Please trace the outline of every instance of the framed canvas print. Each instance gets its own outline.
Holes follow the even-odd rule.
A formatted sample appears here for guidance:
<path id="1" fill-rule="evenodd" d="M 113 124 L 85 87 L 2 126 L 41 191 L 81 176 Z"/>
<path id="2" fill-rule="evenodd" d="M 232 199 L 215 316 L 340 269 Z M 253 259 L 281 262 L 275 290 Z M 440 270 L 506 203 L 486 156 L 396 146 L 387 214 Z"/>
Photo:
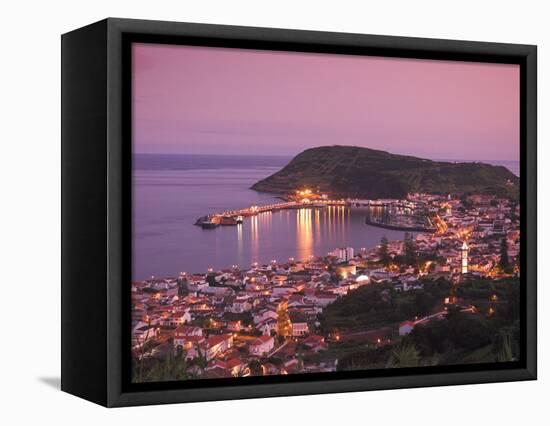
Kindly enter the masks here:
<path id="1" fill-rule="evenodd" d="M 117 19 L 107 19 L 62 36 L 62 390 L 107 406 L 118 406 L 536 379 L 536 46 Z"/>

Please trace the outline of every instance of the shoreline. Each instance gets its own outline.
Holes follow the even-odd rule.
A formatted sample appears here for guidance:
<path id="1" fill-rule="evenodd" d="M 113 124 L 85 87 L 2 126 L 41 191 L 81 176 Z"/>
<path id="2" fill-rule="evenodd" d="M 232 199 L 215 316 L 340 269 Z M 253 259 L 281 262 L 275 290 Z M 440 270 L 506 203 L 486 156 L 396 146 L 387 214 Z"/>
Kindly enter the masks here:
<path id="1" fill-rule="evenodd" d="M 435 228 L 417 227 L 409 227 L 405 226 L 388 224 L 371 221 L 367 216 L 366 220 L 366 224 L 372 226 L 387 229 L 399 231 L 417 232 L 434 233 L 438 231 Z"/>

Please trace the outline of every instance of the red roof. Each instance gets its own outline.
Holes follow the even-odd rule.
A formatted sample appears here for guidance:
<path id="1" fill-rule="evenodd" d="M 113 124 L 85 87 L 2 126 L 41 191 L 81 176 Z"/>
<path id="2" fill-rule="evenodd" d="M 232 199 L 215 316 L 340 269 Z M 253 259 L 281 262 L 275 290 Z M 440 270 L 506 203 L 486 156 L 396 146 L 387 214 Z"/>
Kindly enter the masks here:
<path id="1" fill-rule="evenodd" d="M 318 345 L 324 343 L 324 338 L 323 336 L 315 335 L 310 335 L 310 336 L 306 338 L 303 342 L 306 345 Z"/>
<path id="2" fill-rule="evenodd" d="M 239 366 L 243 364 L 242 363 L 240 359 L 236 358 L 231 358 L 233 359 L 229 359 L 226 363 L 226 368 L 227 368 L 231 369 Z"/>
<path id="3" fill-rule="evenodd" d="M 184 340 L 185 342 L 196 343 L 194 344 L 204 341 L 204 337 L 202 336 L 178 336 L 174 337 L 174 340 Z"/>
<path id="4" fill-rule="evenodd" d="M 231 373 L 225 369 L 215 366 L 217 367 L 207 370 L 203 376 L 203 378 L 228 378 L 232 377 Z"/>
<path id="5" fill-rule="evenodd" d="M 224 341 L 228 340 L 233 337 L 232 336 L 231 334 L 225 334 L 221 335 L 216 335 L 209 337 L 207 343 L 208 347 L 216 346 L 217 345 Z"/>
<path id="6" fill-rule="evenodd" d="M 191 334 L 199 330 L 201 330 L 200 327 L 183 325 L 179 325 L 175 330 L 175 334 L 178 336 L 183 336 Z"/>
<path id="7" fill-rule="evenodd" d="M 273 340 L 273 337 L 265 335 L 263 335 L 259 337 L 252 342 L 251 345 L 257 346 L 262 345 L 270 341 L 271 340 Z"/>

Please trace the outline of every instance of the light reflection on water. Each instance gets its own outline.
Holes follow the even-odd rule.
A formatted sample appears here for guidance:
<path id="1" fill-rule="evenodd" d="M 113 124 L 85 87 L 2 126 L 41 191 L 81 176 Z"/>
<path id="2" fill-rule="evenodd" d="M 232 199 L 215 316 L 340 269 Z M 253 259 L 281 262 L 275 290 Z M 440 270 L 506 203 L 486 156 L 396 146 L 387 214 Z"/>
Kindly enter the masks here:
<path id="1" fill-rule="evenodd" d="M 338 247 L 351 246 L 357 249 L 361 247 L 374 247 L 385 234 L 390 239 L 403 239 L 403 232 L 375 228 L 365 224 L 366 210 L 345 207 L 307 208 L 264 213 L 251 217 L 245 217 L 242 225 L 232 226 L 223 226 L 207 231 L 193 224 L 202 215 L 231 208 L 240 208 L 252 205 L 264 205 L 281 201 L 270 194 L 258 193 L 249 189 L 253 183 L 273 172 L 264 168 L 256 170 L 156 170 L 134 171 L 133 212 L 133 279 L 144 279 L 154 275 L 159 277 L 177 275 L 179 271 L 194 272 L 203 272 L 211 266 L 217 269 L 227 268 L 234 264 L 247 268 L 254 262 L 269 263 L 272 258 L 284 263 L 289 257 L 305 259 L 312 255 L 324 255 Z"/>
<path id="2" fill-rule="evenodd" d="M 302 258 L 307 258 L 313 254 L 312 216 L 312 209 L 306 208 L 297 210 L 296 231 L 297 254 L 298 252 Z"/>
<path id="3" fill-rule="evenodd" d="M 366 208 L 352 208 L 340 206 L 332 206 L 323 208 L 304 208 L 262 213 L 244 219 L 243 224 L 235 227 L 219 227 L 214 230 L 201 230 L 203 236 L 208 239 L 212 234 L 225 242 L 224 246 L 229 248 L 232 244 L 231 240 L 233 233 L 237 241 L 238 250 L 234 258 L 229 251 L 217 251 L 212 254 L 214 260 L 210 263 L 217 267 L 235 263 L 245 267 L 255 262 L 268 263 L 274 259 L 281 263 L 291 257 L 303 261 L 313 255 L 325 255 L 336 247 L 351 246 L 358 250 L 361 247 L 374 247 L 384 235 L 391 239 L 403 239 L 403 232 L 372 227 L 365 224 Z M 225 263 L 219 259 L 228 258 Z"/>
<path id="4" fill-rule="evenodd" d="M 133 181 L 133 256 L 132 266 L 134 279 L 144 279 L 152 276 L 176 276 L 179 271 L 204 272 L 210 265 L 216 269 L 229 267 L 234 264 L 247 267 L 254 261 L 267 263 L 274 258 L 282 262 L 291 257 L 302 259 L 312 255 L 324 255 L 336 247 L 350 246 L 356 249 L 374 247 L 383 236 L 395 240 L 403 238 L 403 232 L 372 227 L 365 224 L 366 210 L 335 207 L 289 210 L 263 214 L 245 219 L 242 225 L 221 227 L 211 230 L 205 230 L 193 225 L 197 218 L 209 213 L 258 205 L 265 205 L 281 201 L 272 194 L 260 193 L 250 190 L 250 186 L 280 169 L 289 159 L 268 157 L 232 156 L 137 155 L 134 162 Z"/>

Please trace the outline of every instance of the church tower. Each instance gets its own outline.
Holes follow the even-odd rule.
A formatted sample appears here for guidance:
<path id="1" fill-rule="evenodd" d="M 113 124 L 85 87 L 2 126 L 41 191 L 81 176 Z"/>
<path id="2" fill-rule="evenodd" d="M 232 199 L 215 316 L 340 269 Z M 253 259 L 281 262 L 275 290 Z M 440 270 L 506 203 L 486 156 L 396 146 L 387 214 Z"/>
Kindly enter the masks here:
<path id="1" fill-rule="evenodd" d="M 461 273 L 464 274 L 468 273 L 468 256 L 469 248 L 465 240 L 461 248 Z"/>

